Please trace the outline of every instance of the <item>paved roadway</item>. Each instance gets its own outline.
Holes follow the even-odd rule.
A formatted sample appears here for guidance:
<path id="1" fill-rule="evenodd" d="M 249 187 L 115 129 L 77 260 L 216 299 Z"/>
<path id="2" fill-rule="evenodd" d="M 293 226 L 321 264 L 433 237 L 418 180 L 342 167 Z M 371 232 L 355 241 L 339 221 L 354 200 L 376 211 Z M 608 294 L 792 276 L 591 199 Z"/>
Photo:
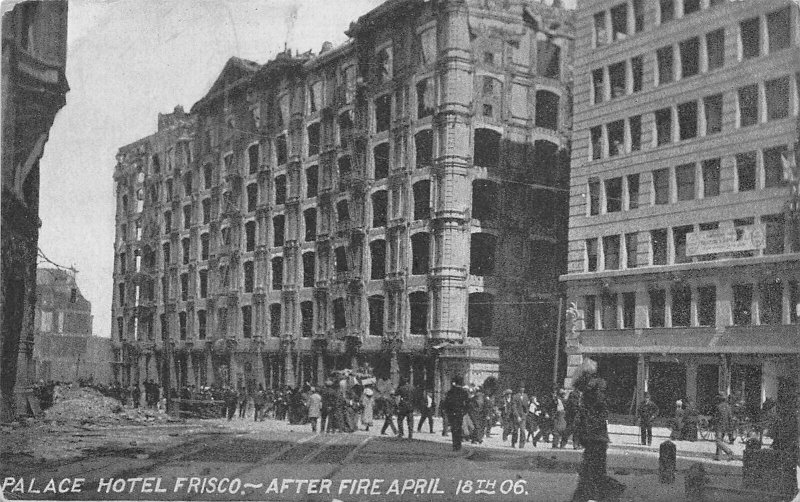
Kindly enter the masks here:
<path id="1" fill-rule="evenodd" d="M 512 449 L 495 435 L 480 445 L 466 445 L 461 453 L 452 452 L 448 438 L 441 437 L 439 420 L 435 425 L 435 433 L 415 433 L 413 440 L 380 435 L 378 430 L 348 434 L 312 434 L 309 426 L 293 426 L 271 420 L 260 422 L 235 419 L 231 422 L 220 420 L 187 423 L 161 426 L 175 431 L 169 441 L 131 442 L 124 428 L 109 431 L 100 446 L 95 445 L 84 458 L 35 465 L 21 461 L 0 465 L 0 473 L 9 499 L 114 500 L 183 500 L 370 501 L 377 500 L 406 501 L 569 500 L 578 478 L 575 472 L 581 453 L 572 449 L 554 450 L 540 444 L 538 448 Z M 682 472 L 673 484 L 659 484 L 657 473 L 657 447 L 639 447 L 636 427 L 612 426 L 612 446 L 609 451 L 609 472 L 629 487 L 621 500 L 628 501 L 684 500 Z M 684 470 L 695 461 L 703 461 L 715 483 L 735 487 L 741 482 L 741 462 L 712 462 L 713 442 L 679 443 L 678 471 Z M 43 491 L 50 478 L 56 480 L 86 478 L 79 492 L 59 494 L 31 492 Z M 655 445 L 665 438 L 666 429 L 656 429 Z M 155 433 L 155 429 L 139 428 L 140 437 Z M 11 491 L 23 477 L 24 491 Z M 5 478 L 14 477 L 11 485 Z"/>

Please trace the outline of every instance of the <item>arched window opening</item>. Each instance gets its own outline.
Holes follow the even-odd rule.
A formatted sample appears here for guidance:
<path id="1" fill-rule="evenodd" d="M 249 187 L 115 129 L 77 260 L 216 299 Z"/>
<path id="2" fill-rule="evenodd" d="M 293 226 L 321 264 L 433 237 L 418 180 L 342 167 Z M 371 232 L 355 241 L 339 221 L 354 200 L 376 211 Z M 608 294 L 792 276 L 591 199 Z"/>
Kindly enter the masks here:
<path id="1" fill-rule="evenodd" d="M 372 205 L 372 228 L 386 227 L 387 223 L 387 216 L 388 196 L 386 191 L 382 190 L 374 193 L 371 197 Z"/>
<path id="2" fill-rule="evenodd" d="M 369 334 L 372 336 L 382 336 L 384 331 L 385 301 L 383 296 L 379 295 L 374 295 L 369 297 L 368 301 L 369 309 Z"/>
<path id="3" fill-rule="evenodd" d="M 427 292 L 414 292 L 409 295 L 410 311 L 410 330 L 412 334 L 427 334 L 428 330 L 428 307 L 429 301 Z"/>
<path id="4" fill-rule="evenodd" d="M 390 164 L 389 163 L 389 143 L 381 143 L 375 147 L 373 151 L 374 171 L 374 179 L 379 180 L 387 178 L 388 176 Z"/>
<path id="5" fill-rule="evenodd" d="M 430 180 L 422 180 L 417 182 L 413 185 L 414 207 L 414 219 L 417 220 L 429 219 L 431 217 L 430 188 Z"/>
<path id="6" fill-rule="evenodd" d="M 375 280 L 384 279 L 386 275 L 386 240 L 375 240 L 370 243 L 371 271 L 371 279 Z"/>
<path id="7" fill-rule="evenodd" d="M 423 275 L 428 273 L 430 256 L 430 234 L 424 232 L 420 232 L 411 236 L 412 252 L 412 275 Z"/>
<path id="8" fill-rule="evenodd" d="M 495 168 L 499 166 L 500 156 L 500 148 L 501 134 L 494 130 L 482 128 L 477 128 L 474 134 L 474 152 L 473 157 L 475 166 L 491 168 Z"/>
<path id="9" fill-rule="evenodd" d="M 418 132 L 414 137 L 415 147 L 416 168 L 429 167 L 432 165 L 433 155 L 433 132 L 429 129 Z"/>

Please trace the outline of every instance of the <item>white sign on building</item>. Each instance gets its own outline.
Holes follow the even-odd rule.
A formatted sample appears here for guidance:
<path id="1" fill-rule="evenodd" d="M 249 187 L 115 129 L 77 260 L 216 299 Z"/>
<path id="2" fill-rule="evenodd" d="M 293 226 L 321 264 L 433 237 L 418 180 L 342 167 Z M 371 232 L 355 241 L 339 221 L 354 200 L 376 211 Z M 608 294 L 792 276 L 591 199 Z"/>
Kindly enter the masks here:
<path id="1" fill-rule="evenodd" d="M 709 254 L 759 250 L 765 248 L 765 225 L 761 224 L 752 225 L 693 232 L 688 234 L 686 238 L 686 256 L 695 256 Z"/>

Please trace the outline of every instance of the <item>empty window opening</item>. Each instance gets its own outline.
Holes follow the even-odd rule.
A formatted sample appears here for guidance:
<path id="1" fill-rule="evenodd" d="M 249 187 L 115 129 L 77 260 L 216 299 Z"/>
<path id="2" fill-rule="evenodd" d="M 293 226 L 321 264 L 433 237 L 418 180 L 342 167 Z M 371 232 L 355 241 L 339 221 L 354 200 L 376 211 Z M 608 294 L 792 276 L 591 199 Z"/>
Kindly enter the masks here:
<path id="1" fill-rule="evenodd" d="M 423 275 L 428 273 L 430 258 L 430 234 L 423 232 L 422 232 L 411 235 L 412 257 L 412 275 Z"/>
<path id="2" fill-rule="evenodd" d="M 652 265 L 667 265 L 667 253 L 668 249 L 667 240 L 667 229 L 657 229 L 651 231 Z"/>
<path id="3" fill-rule="evenodd" d="M 637 151 L 641 150 L 642 134 L 642 129 L 641 116 L 633 116 L 628 119 L 629 123 L 630 147 L 631 151 Z"/>
<path id="4" fill-rule="evenodd" d="M 590 272 L 597 271 L 598 261 L 598 242 L 596 238 L 591 239 L 587 239 L 585 242 L 587 261 L 587 271 Z"/>
<path id="5" fill-rule="evenodd" d="M 590 216 L 592 216 L 600 214 L 600 181 L 596 178 L 590 178 L 589 183 L 589 212 Z"/>
<path id="6" fill-rule="evenodd" d="M 629 269 L 636 268 L 638 264 L 638 233 L 629 233 L 625 235 L 626 259 L 626 267 Z"/>
<path id="7" fill-rule="evenodd" d="M 640 180 L 640 176 L 637 172 L 637 174 L 632 174 L 627 176 L 627 185 L 628 205 L 628 209 L 630 210 L 638 208 L 639 204 Z"/>
<path id="8" fill-rule="evenodd" d="M 275 142 L 276 160 L 278 165 L 282 165 L 286 163 L 288 159 L 288 151 L 287 140 L 285 135 L 281 135 L 276 138 Z"/>
<path id="9" fill-rule="evenodd" d="M 678 286 L 674 286 L 671 290 L 672 301 L 671 316 L 672 327 L 688 327 L 690 324 L 691 294 L 691 290 L 689 286 L 685 285 L 680 285 Z"/>
<path id="10" fill-rule="evenodd" d="M 186 229 L 191 229 L 192 211 L 191 205 L 187 205 L 183 207 L 183 228 Z"/>
<path id="11" fill-rule="evenodd" d="M 348 147 L 352 138 L 352 134 L 354 126 L 351 111 L 348 110 L 340 114 L 338 119 L 339 129 L 339 134 L 340 146 L 344 148 Z"/>
<path id="12" fill-rule="evenodd" d="M 675 258 L 673 263 L 686 263 L 691 261 L 691 258 L 687 254 L 687 235 L 693 232 L 693 225 L 685 225 L 687 226 L 674 227 L 673 230 L 674 252 Z"/>
<path id="13" fill-rule="evenodd" d="M 622 210 L 622 178 L 619 177 L 605 180 L 606 202 L 606 212 L 610 213 L 614 212 L 618 212 Z"/>
<path id="14" fill-rule="evenodd" d="M 270 305 L 269 312 L 270 310 L 270 333 L 272 337 L 281 337 L 281 321 L 282 307 L 280 303 L 275 303 Z"/>
<path id="15" fill-rule="evenodd" d="M 604 72 L 602 68 L 592 71 L 593 95 L 594 99 L 593 100 L 594 104 L 598 104 L 603 102 L 605 97 Z"/>
<path id="16" fill-rule="evenodd" d="M 693 200 L 695 197 L 695 164 L 686 164 L 676 167 L 675 171 L 676 175 L 677 201 L 684 201 Z"/>
<path id="17" fill-rule="evenodd" d="M 720 170 L 721 162 L 719 158 L 704 160 L 702 164 L 703 190 L 703 197 L 711 197 L 718 196 L 720 192 Z"/>
<path id="18" fill-rule="evenodd" d="M 608 293 L 608 292 L 601 295 L 601 329 L 618 329 L 617 304 L 618 295 L 615 293 Z"/>
<path id="19" fill-rule="evenodd" d="M 202 208 L 202 224 L 209 224 L 211 216 L 211 199 L 204 199 L 201 204 Z"/>
<path id="20" fill-rule="evenodd" d="M 474 164 L 481 167 L 494 168 L 499 167 L 500 153 L 500 147 L 501 133 L 490 129 L 478 128 L 474 134 Z"/>
<path id="21" fill-rule="evenodd" d="M 468 298 L 468 336 L 475 338 L 479 338 L 484 339 L 492 336 L 492 327 L 493 313 L 494 295 L 487 293 L 471 293 Z"/>
<path id="22" fill-rule="evenodd" d="M 670 21 L 674 19 L 675 15 L 675 9 L 674 0 L 659 0 L 659 5 L 660 21 L 662 24 Z"/>
<path id="23" fill-rule="evenodd" d="M 769 42 L 769 50 L 770 54 L 780 50 L 789 48 L 791 43 L 791 19 L 790 6 L 783 9 L 767 14 L 766 18 L 767 24 L 767 34 Z"/>
<path id="24" fill-rule="evenodd" d="M 391 117 L 391 95 L 387 94 L 380 97 L 375 100 L 375 128 L 376 132 L 388 131 L 390 127 Z"/>
<path id="25" fill-rule="evenodd" d="M 496 237 L 493 235 L 485 233 L 475 233 L 471 235 L 470 250 L 470 275 L 482 276 L 491 275 L 494 273 L 495 259 Z"/>
<path id="26" fill-rule="evenodd" d="M 638 33 L 644 30 L 645 10 L 644 4 L 644 0 L 633 0 L 632 5 L 633 14 L 634 18 L 634 29 L 636 33 Z"/>
<path id="27" fill-rule="evenodd" d="M 376 280 L 385 278 L 386 274 L 386 240 L 374 240 L 370 244 L 371 279 Z"/>
<path id="28" fill-rule="evenodd" d="M 387 191 L 384 190 L 373 193 L 371 197 L 372 207 L 372 228 L 386 227 L 387 221 L 388 196 Z"/>
<path id="29" fill-rule="evenodd" d="M 602 158 L 603 147 L 602 142 L 603 139 L 602 128 L 601 126 L 595 126 L 590 129 L 592 148 L 592 159 L 597 160 Z"/>
<path id="30" fill-rule="evenodd" d="M 274 185 L 275 205 L 281 205 L 286 203 L 287 184 L 286 175 L 280 175 L 275 177 L 274 181 Z"/>
<path id="31" fill-rule="evenodd" d="M 765 325 L 778 325 L 782 323 L 782 307 L 783 285 L 781 281 L 776 279 L 759 284 L 759 304 L 760 324 Z"/>
<path id="32" fill-rule="evenodd" d="M 784 160 L 788 154 L 786 146 L 779 146 L 766 149 L 763 152 L 763 157 L 765 181 L 765 188 L 777 186 L 783 184 L 783 166 Z"/>
<path id="33" fill-rule="evenodd" d="M 703 99 L 706 128 L 706 135 L 715 134 L 722 131 L 722 113 L 723 99 L 722 94 L 716 94 L 718 95 L 709 96 Z"/>
<path id="34" fill-rule="evenodd" d="M 179 312 L 179 336 L 181 340 L 186 340 L 187 336 L 187 319 L 186 312 Z"/>
<path id="35" fill-rule="evenodd" d="M 626 95 L 626 66 L 625 62 L 621 62 L 609 66 L 609 76 L 611 96 L 612 99 Z"/>
<path id="36" fill-rule="evenodd" d="M 595 46 L 600 46 L 604 45 L 608 43 L 607 35 L 606 16 L 605 10 L 594 14 L 594 28 Z"/>
<path id="37" fill-rule="evenodd" d="M 205 261 L 209 259 L 209 251 L 210 241 L 208 233 L 204 233 L 200 235 L 201 247 L 201 260 Z"/>
<path id="38" fill-rule="evenodd" d="M 611 8 L 610 12 L 611 16 L 612 38 L 613 41 L 623 40 L 627 38 L 628 30 L 628 7 L 627 3 L 624 3 Z"/>
<path id="39" fill-rule="evenodd" d="M 537 42 L 537 63 L 538 75 L 547 78 L 560 79 L 560 47 L 552 42 L 547 40 L 541 40 Z"/>
<path id="40" fill-rule="evenodd" d="M 709 71 L 723 67 L 725 58 L 725 33 L 724 28 L 720 28 L 720 29 L 710 32 L 706 36 L 707 67 Z"/>
<path id="41" fill-rule="evenodd" d="M 166 211 L 164 214 L 164 233 L 167 234 L 171 233 L 172 229 L 172 215 L 171 211 Z"/>
<path id="42" fill-rule="evenodd" d="M 733 284 L 733 324 L 738 326 L 745 325 L 750 325 L 752 321 L 753 284 Z"/>
<path id="43" fill-rule="evenodd" d="M 305 170 L 306 176 L 306 197 L 309 198 L 316 197 L 318 192 L 318 166 L 311 166 Z"/>
<path id="44" fill-rule="evenodd" d="M 204 189 L 210 189 L 213 183 L 213 168 L 211 164 L 205 164 L 203 168 Z"/>
<path id="45" fill-rule="evenodd" d="M 430 78 L 419 81 L 416 85 L 417 99 L 417 116 L 419 119 L 433 115 L 435 105 L 434 96 L 434 91 L 432 81 Z"/>
<path id="46" fill-rule="evenodd" d="M 679 46 L 681 62 L 681 73 L 683 78 L 694 76 L 699 73 L 700 65 L 700 47 L 699 38 L 694 37 L 679 43 Z"/>
<path id="47" fill-rule="evenodd" d="M 759 17 L 755 17 L 741 22 L 740 25 L 742 56 L 743 59 L 748 59 L 760 56 L 760 42 L 761 38 Z"/>
<path id="48" fill-rule="evenodd" d="M 307 252 L 302 255 L 303 271 L 303 287 L 313 287 L 315 280 L 315 252 Z"/>
<path id="49" fill-rule="evenodd" d="M 307 130 L 308 148 L 308 156 L 318 155 L 320 150 L 320 123 L 315 123 L 308 126 Z"/>
<path id="50" fill-rule="evenodd" d="M 389 157 L 390 155 L 388 143 L 382 143 L 373 148 L 374 180 L 381 180 L 387 178 L 389 173 Z"/>
<path id="51" fill-rule="evenodd" d="M 248 157 L 249 173 L 253 174 L 257 172 L 259 167 L 260 157 L 259 144 L 253 144 L 248 149 Z"/>
<path id="52" fill-rule="evenodd" d="M 316 208 L 308 208 L 303 213 L 305 234 L 303 239 L 307 242 L 312 242 L 316 240 L 317 212 Z"/>
<path id="53" fill-rule="evenodd" d="M 669 178 L 669 168 L 664 168 L 653 171 L 652 175 L 653 177 L 654 199 L 654 204 L 659 205 L 668 204 L 670 201 Z"/>
<path id="54" fill-rule="evenodd" d="M 247 193 L 247 212 L 255 212 L 258 202 L 258 186 L 255 182 L 251 184 L 247 185 L 246 191 Z"/>
<path id="55" fill-rule="evenodd" d="M 702 286 L 697 289 L 698 301 L 697 299 L 698 319 L 698 326 L 712 326 L 716 325 L 716 286 Z"/>
<path id="56" fill-rule="evenodd" d="M 343 298 L 337 298 L 333 300 L 334 329 L 339 330 L 345 329 L 347 326 L 346 318 L 345 301 Z"/>
<path id="57" fill-rule="evenodd" d="M 285 226 L 285 215 L 277 215 L 272 219 L 273 225 L 273 246 L 275 247 L 284 246 Z"/>
<path id="58" fill-rule="evenodd" d="M 377 295 L 373 295 L 368 298 L 369 316 L 370 316 L 369 323 L 369 334 L 372 336 L 383 336 L 384 328 L 384 317 L 385 301 L 383 296 Z"/>
<path id="59" fill-rule="evenodd" d="M 535 120 L 536 126 L 552 130 L 558 130 L 559 106 L 559 96 L 553 92 L 547 91 L 537 91 L 535 96 L 536 98 L 536 115 Z"/>
<path id="60" fill-rule="evenodd" d="M 657 146 L 672 143 L 672 114 L 670 108 L 666 108 L 655 111 L 656 133 L 656 142 Z"/>
<path id="61" fill-rule="evenodd" d="M 631 59 L 632 88 L 632 92 L 640 92 L 643 88 L 643 81 L 644 65 L 642 56 L 636 56 Z"/>
<path id="62" fill-rule="evenodd" d="M 430 180 L 421 180 L 413 184 L 414 208 L 414 220 L 430 219 L 431 215 L 430 186 Z"/>
<path id="63" fill-rule="evenodd" d="M 491 220 L 495 218 L 499 207 L 498 186 L 496 183 L 488 180 L 475 180 L 472 184 L 472 218 L 480 220 Z"/>
<path id="64" fill-rule="evenodd" d="M 338 159 L 337 165 L 338 163 L 338 171 L 340 179 L 346 178 L 350 175 L 351 171 L 351 161 L 349 156 L 343 156 Z"/>
<path id="65" fill-rule="evenodd" d="M 283 282 L 283 257 L 276 257 L 271 260 L 272 284 L 272 290 L 281 290 Z"/>
<path id="66" fill-rule="evenodd" d="M 188 289 L 189 278 L 188 273 L 183 273 L 180 275 L 181 295 L 181 301 L 187 301 L 188 297 Z"/>
<path id="67" fill-rule="evenodd" d="M 244 270 L 244 291 L 247 293 L 252 293 L 254 288 L 254 263 L 251 261 L 246 261 L 243 266 Z"/>
<path id="68" fill-rule="evenodd" d="M 415 162 L 416 168 L 429 167 L 432 165 L 433 146 L 433 132 L 429 129 L 418 132 L 414 137 L 415 149 Z M 388 156 L 388 143 L 387 145 L 387 158 Z"/>
<path id="69" fill-rule="evenodd" d="M 635 320 L 635 292 L 622 293 L 623 310 L 622 321 L 622 328 L 629 329 L 634 328 Z"/>
<path id="70" fill-rule="evenodd" d="M 607 124 L 608 153 L 610 157 L 616 156 L 624 153 L 624 120 L 619 120 Z"/>
<path id="71" fill-rule="evenodd" d="M 350 221 L 349 205 L 347 200 L 342 200 L 337 203 L 336 207 L 337 213 L 337 221 L 341 223 Z"/>
<path id="72" fill-rule="evenodd" d="M 649 317 L 650 327 L 664 327 L 666 319 L 666 291 L 659 289 L 649 290 L 650 308 Z"/>
<path id="73" fill-rule="evenodd" d="M 736 155 L 736 163 L 738 186 L 738 191 L 741 192 L 755 190 L 756 186 L 756 163 L 757 159 L 756 152 L 747 152 Z"/>
<path id="74" fill-rule="evenodd" d="M 765 81 L 765 89 L 767 116 L 767 120 L 778 120 L 789 116 L 790 106 L 789 98 L 790 94 L 790 80 L 788 75 L 777 79 Z"/>
<path id="75" fill-rule="evenodd" d="M 596 311 L 597 303 L 595 295 L 588 295 L 584 297 L 584 328 L 588 330 L 592 330 L 596 329 Z"/>
<path id="76" fill-rule="evenodd" d="M 410 314 L 410 330 L 412 334 L 427 334 L 428 330 L 428 307 L 429 301 L 427 292 L 416 292 L 409 294 Z"/>
<path id="77" fill-rule="evenodd" d="M 783 214 L 761 216 L 761 222 L 765 224 L 766 244 L 764 251 L 765 255 L 781 254 L 784 252 L 785 230 L 785 220 Z"/>
<path id="78" fill-rule="evenodd" d="M 182 263 L 185 265 L 189 263 L 190 255 L 190 242 L 189 238 L 185 238 L 181 240 L 181 245 Z"/>
<path id="79" fill-rule="evenodd" d="M 674 74 L 673 63 L 674 55 L 672 46 L 667 46 L 657 50 L 658 81 L 659 85 L 670 83 L 674 80 Z"/>
<path id="80" fill-rule="evenodd" d="M 207 329 L 207 318 L 205 310 L 197 310 L 198 334 L 198 338 L 203 341 L 206 337 Z"/>
<path id="81" fill-rule="evenodd" d="M 161 169 L 159 156 L 158 154 L 154 154 L 151 158 L 151 164 L 152 172 L 156 174 L 160 173 Z"/>
<path id="82" fill-rule="evenodd" d="M 313 302 L 309 301 L 305 301 L 300 303 L 301 317 L 301 335 L 307 338 L 313 336 Z"/>
<path id="83" fill-rule="evenodd" d="M 335 249 L 335 264 L 337 273 L 343 273 L 348 271 L 347 251 L 345 246 L 340 246 Z"/>
<path id="84" fill-rule="evenodd" d="M 605 270 L 616 270 L 620 268 L 620 237 L 616 235 L 603 237 L 604 266 Z"/>

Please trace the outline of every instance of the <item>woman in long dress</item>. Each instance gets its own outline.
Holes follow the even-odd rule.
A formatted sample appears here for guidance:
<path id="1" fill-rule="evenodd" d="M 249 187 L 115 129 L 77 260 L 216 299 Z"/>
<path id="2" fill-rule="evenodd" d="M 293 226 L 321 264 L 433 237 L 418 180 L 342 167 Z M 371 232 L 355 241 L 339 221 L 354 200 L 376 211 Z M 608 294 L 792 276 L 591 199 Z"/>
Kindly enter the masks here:
<path id="1" fill-rule="evenodd" d="M 366 431 L 368 432 L 373 423 L 374 391 L 370 388 L 365 388 L 361 397 L 361 405 L 362 409 L 361 416 L 361 421 L 364 426 Z"/>

